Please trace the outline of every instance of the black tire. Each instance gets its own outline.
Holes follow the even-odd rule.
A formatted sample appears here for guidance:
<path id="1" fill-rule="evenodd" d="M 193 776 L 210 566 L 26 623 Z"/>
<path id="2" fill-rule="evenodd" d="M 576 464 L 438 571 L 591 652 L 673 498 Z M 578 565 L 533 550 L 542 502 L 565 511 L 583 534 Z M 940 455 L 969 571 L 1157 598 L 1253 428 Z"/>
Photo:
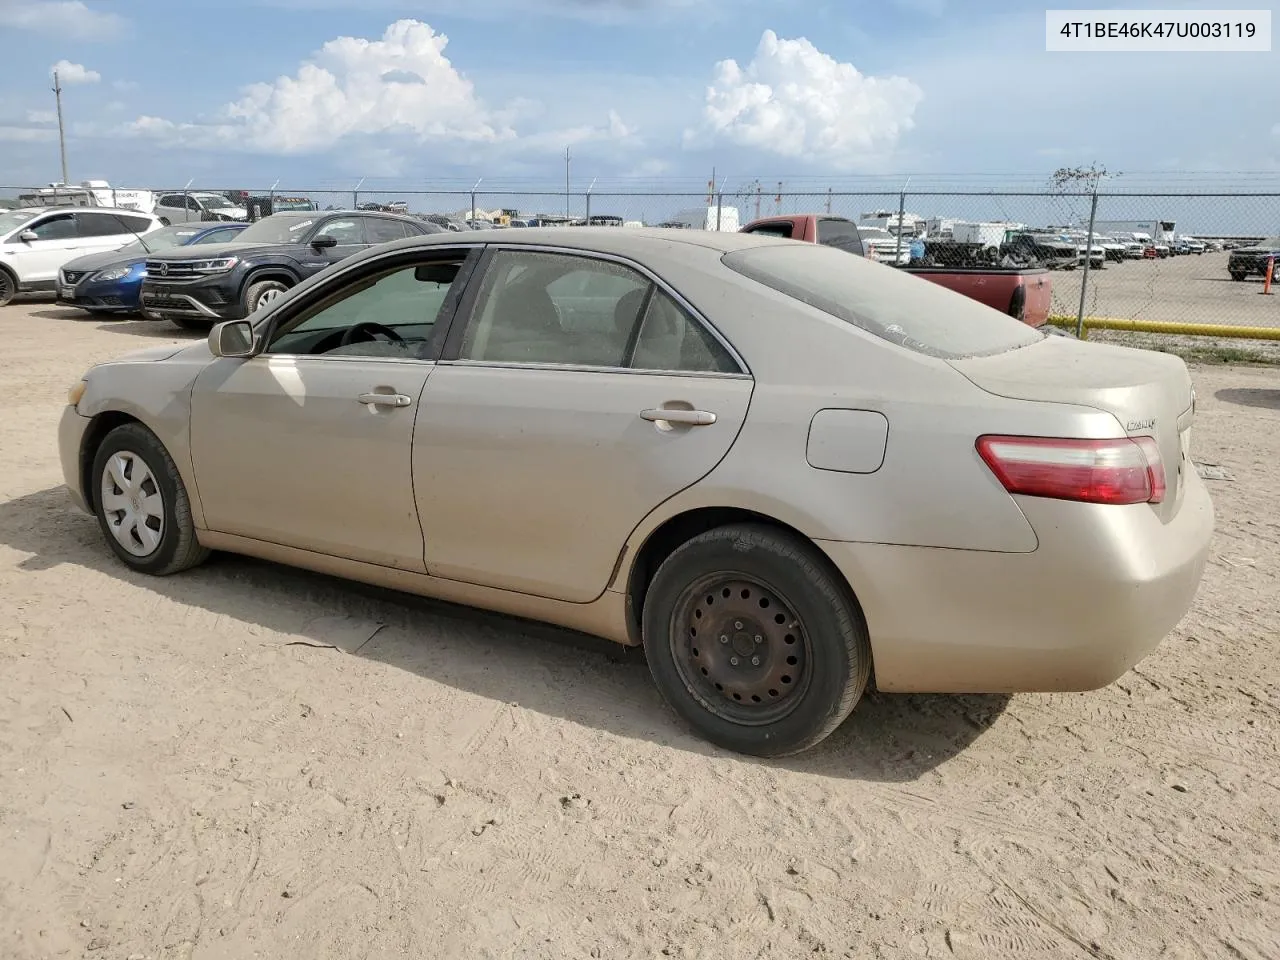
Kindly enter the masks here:
<path id="1" fill-rule="evenodd" d="M 812 747 L 832 733 L 852 711 L 867 685 L 871 668 L 870 644 L 862 613 L 845 585 L 813 546 L 764 524 L 736 524 L 707 531 L 678 547 L 660 566 L 648 590 L 642 610 L 642 636 L 649 668 L 664 699 L 697 733 L 715 745 L 740 753 L 765 757 L 786 756 Z M 706 623 L 701 640 L 697 637 L 696 623 Z"/>
<path id="2" fill-rule="evenodd" d="M 163 226 L 167 227 L 171 225 L 170 220 L 165 217 L 160 217 L 159 221 Z"/>
<path id="3" fill-rule="evenodd" d="M 182 480 L 172 459 L 158 438 L 146 427 L 136 422 L 119 426 L 108 433 L 94 454 L 89 491 L 102 532 L 109 546 L 119 559 L 134 570 L 157 576 L 167 576 L 193 567 L 205 561 L 211 553 L 197 541 L 191 514 L 190 502 Z M 159 543 L 148 554 L 139 555 L 124 548 L 113 533 L 103 501 L 104 474 L 111 459 L 121 453 L 140 459 L 150 473 L 151 479 L 142 489 L 142 493 L 159 491 L 162 503 Z"/>
<path id="4" fill-rule="evenodd" d="M 10 304 L 17 292 L 17 282 L 15 277 L 6 269 L 0 267 L 0 307 L 6 306 Z"/>
<path id="5" fill-rule="evenodd" d="M 282 293 L 289 289 L 289 285 L 277 280 L 264 280 L 249 284 L 245 291 L 244 306 L 246 316 L 255 312 L 263 296 L 275 292 Z"/>
<path id="6" fill-rule="evenodd" d="M 1245 278 L 1246 274 L 1243 272 L 1235 272 L 1231 272 L 1231 277 L 1233 281 L 1242 282 Z"/>
<path id="7" fill-rule="evenodd" d="M 209 332 L 217 321 L 197 317 L 179 316 L 172 316 L 167 319 L 176 326 L 184 330 Z"/>

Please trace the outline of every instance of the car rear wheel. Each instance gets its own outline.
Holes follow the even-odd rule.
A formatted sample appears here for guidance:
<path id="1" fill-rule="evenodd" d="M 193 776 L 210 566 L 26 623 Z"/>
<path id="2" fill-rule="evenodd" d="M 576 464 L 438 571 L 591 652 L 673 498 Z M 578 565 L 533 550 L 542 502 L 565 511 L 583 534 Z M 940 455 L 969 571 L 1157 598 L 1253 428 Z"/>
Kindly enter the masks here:
<path id="1" fill-rule="evenodd" d="M 245 308 L 247 313 L 252 313 L 264 307 L 281 296 L 290 288 L 282 282 L 274 280 L 264 280 L 249 285 L 245 294 Z"/>
<path id="2" fill-rule="evenodd" d="M 7 306 L 13 299 L 17 291 L 17 285 L 14 277 L 6 270 L 0 267 L 0 307 Z"/>
<path id="3" fill-rule="evenodd" d="M 1246 275 L 1244 272 L 1240 272 L 1232 271 L 1231 276 L 1232 280 L 1239 282 L 1244 280 Z"/>
<path id="4" fill-rule="evenodd" d="M 171 225 L 170 221 L 167 217 L 160 217 L 159 221 L 162 225 L 166 227 Z"/>
<path id="5" fill-rule="evenodd" d="M 708 741 L 727 749 L 756 756 L 784 756 L 810 748 L 831 734 L 851 712 L 867 685 L 871 666 L 870 645 L 861 612 L 846 587 L 812 545 L 765 525 L 743 524 L 718 528 L 697 536 L 676 549 L 660 566 L 648 590 L 641 616 L 645 654 L 659 690 L 675 712 Z"/>
<path id="6" fill-rule="evenodd" d="M 196 537 L 188 496 L 177 468 L 161 442 L 148 428 L 136 422 L 120 426 L 109 432 L 95 452 L 91 475 L 94 508 L 107 543 L 119 559 L 135 570 L 160 576 L 176 573 L 202 563 L 211 552 L 200 545 Z"/>

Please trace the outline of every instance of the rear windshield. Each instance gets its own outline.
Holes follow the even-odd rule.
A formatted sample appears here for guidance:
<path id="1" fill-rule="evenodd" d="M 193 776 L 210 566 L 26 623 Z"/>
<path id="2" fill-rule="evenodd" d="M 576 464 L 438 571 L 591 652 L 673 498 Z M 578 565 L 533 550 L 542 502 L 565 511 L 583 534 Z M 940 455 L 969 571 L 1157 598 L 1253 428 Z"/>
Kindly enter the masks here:
<path id="1" fill-rule="evenodd" d="M 1040 341 L 1044 335 L 1008 315 L 929 281 L 830 247 L 808 244 L 778 244 L 745 249 L 726 254 L 721 261 L 735 272 L 843 320 L 881 338 L 929 356 L 952 359 L 999 353 Z"/>
<path id="2" fill-rule="evenodd" d="M 863 255 L 863 246 L 858 229 L 851 221 L 835 218 L 818 220 L 817 227 L 817 243 L 860 255 Z"/>

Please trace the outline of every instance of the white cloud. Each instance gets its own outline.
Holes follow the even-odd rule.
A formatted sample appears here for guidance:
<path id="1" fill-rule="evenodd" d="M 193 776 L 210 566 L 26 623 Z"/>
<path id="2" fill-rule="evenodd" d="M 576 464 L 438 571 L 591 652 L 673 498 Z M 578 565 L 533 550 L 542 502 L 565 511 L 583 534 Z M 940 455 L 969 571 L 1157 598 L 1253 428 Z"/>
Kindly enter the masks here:
<path id="1" fill-rule="evenodd" d="M 610 108 L 599 124 L 589 122 L 517 135 L 515 123 L 545 118 L 545 104 L 517 97 L 500 107 L 490 107 L 444 54 L 448 38 L 418 20 L 400 20 L 390 25 L 379 40 L 343 36 L 329 42 L 292 75 L 246 87 L 240 99 L 225 106 L 207 122 L 178 122 L 158 116 L 142 116 L 120 129 L 121 134 L 159 139 L 172 144 L 240 149 L 282 155 L 323 153 L 342 143 L 349 158 L 359 158 L 373 170 L 403 170 L 407 157 L 421 154 L 421 145 L 452 141 L 468 142 L 474 151 L 484 148 L 535 153 L 561 152 L 567 146 L 609 142 L 636 144 L 637 128 Z"/>
<path id="2" fill-rule="evenodd" d="M 43 33 L 63 39 L 79 39 L 83 40 L 106 39 L 118 34 L 124 23 L 124 19 L 114 13 L 91 8 L 82 0 L 0 0 L 0 28 L 6 27 Z"/>
<path id="3" fill-rule="evenodd" d="M 56 131 L 44 128 L 0 125 L 0 142 L 20 142 L 24 143 L 41 142 L 46 142 L 56 138 Z"/>
<path id="4" fill-rule="evenodd" d="M 39 110 L 28 110 L 26 113 L 26 119 L 28 123 L 35 124 L 52 124 L 57 122 L 57 116 L 55 111 Z"/>
<path id="5" fill-rule="evenodd" d="M 771 30 L 765 30 L 752 61 L 744 68 L 731 58 L 717 63 L 714 82 L 707 90 L 701 125 L 685 133 L 685 146 L 695 148 L 722 140 L 788 157 L 809 159 L 838 167 L 852 167 L 895 146 L 901 134 L 913 126 L 912 116 L 924 93 L 910 80 L 899 76 L 873 77 L 861 74 L 851 63 L 838 62 L 805 39 L 781 39 Z"/>
<path id="6" fill-rule="evenodd" d="M 476 96 L 472 83 L 461 75 L 443 54 L 449 39 L 418 20 L 400 20 L 390 25 L 378 41 L 346 36 L 328 42 L 292 75 L 247 87 L 240 99 L 225 106 L 209 124 L 177 123 L 157 117 L 141 117 L 128 128 L 133 134 L 179 134 L 184 142 L 210 142 L 273 154 L 296 154 L 325 151 L 349 137 L 399 135 L 422 141 L 459 140 L 480 143 L 498 142 L 514 137 L 507 114 L 492 111 Z"/>
<path id="7" fill-rule="evenodd" d="M 96 83 L 101 80 L 101 75 L 96 71 L 87 68 L 81 64 L 71 62 L 65 59 L 59 61 L 51 67 L 50 74 L 57 73 L 61 84 L 81 84 Z"/>

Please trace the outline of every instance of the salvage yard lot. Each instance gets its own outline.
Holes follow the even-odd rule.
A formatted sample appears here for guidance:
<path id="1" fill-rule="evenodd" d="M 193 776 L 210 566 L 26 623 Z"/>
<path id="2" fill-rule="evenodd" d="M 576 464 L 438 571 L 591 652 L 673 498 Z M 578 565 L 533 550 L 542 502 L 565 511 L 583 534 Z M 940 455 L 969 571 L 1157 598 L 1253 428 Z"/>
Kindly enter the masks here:
<path id="1" fill-rule="evenodd" d="M 1212 252 L 1199 255 L 1186 255 L 1156 260 L 1137 260 L 1106 264 L 1103 270 L 1090 270 L 1085 305 L 1085 316 L 1153 321 L 1271 327 L 1280 327 L 1280 288 L 1274 296 L 1262 296 L 1262 279 L 1254 276 L 1242 282 L 1234 282 L 1227 271 L 1228 252 Z M 1076 317 L 1084 270 L 1053 271 L 1053 313 Z"/>
<path id="2" fill-rule="evenodd" d="M 1235 479 L 1210 482 L 1219 519 L 1209 567 L 1193 611 L 1154 655 L 1114 685 L 1091 694 L 947 697 L 870 695 L 831 740 L 798 759 L 765 763 L 718 752 L 682 729 L 661 703 L 641 658 L 584 638 L 231 556 L 168 580 L 133 575 L 110 555 L 93 520 L 74 511 L 62 489 L 54 437 L 66 390 L 92 362 L 180 337 L 164 324 L 97 321 L 44 303 L 23 303 L 0 313 L 0 654 L 0 957 L 182 960 L 470 957 L 959 957 L 1260 958 L 1280 956 L 1280 510 L 1280 373 L 1274 368 L 1194 368 L 1200 402 L 1193 452 Z M 1102 278 L 1179 270 L 1211 274 L 1219 255 L 1107 268 Z M 1244 284 L 1213 284 L 1233 296 Z"/>

